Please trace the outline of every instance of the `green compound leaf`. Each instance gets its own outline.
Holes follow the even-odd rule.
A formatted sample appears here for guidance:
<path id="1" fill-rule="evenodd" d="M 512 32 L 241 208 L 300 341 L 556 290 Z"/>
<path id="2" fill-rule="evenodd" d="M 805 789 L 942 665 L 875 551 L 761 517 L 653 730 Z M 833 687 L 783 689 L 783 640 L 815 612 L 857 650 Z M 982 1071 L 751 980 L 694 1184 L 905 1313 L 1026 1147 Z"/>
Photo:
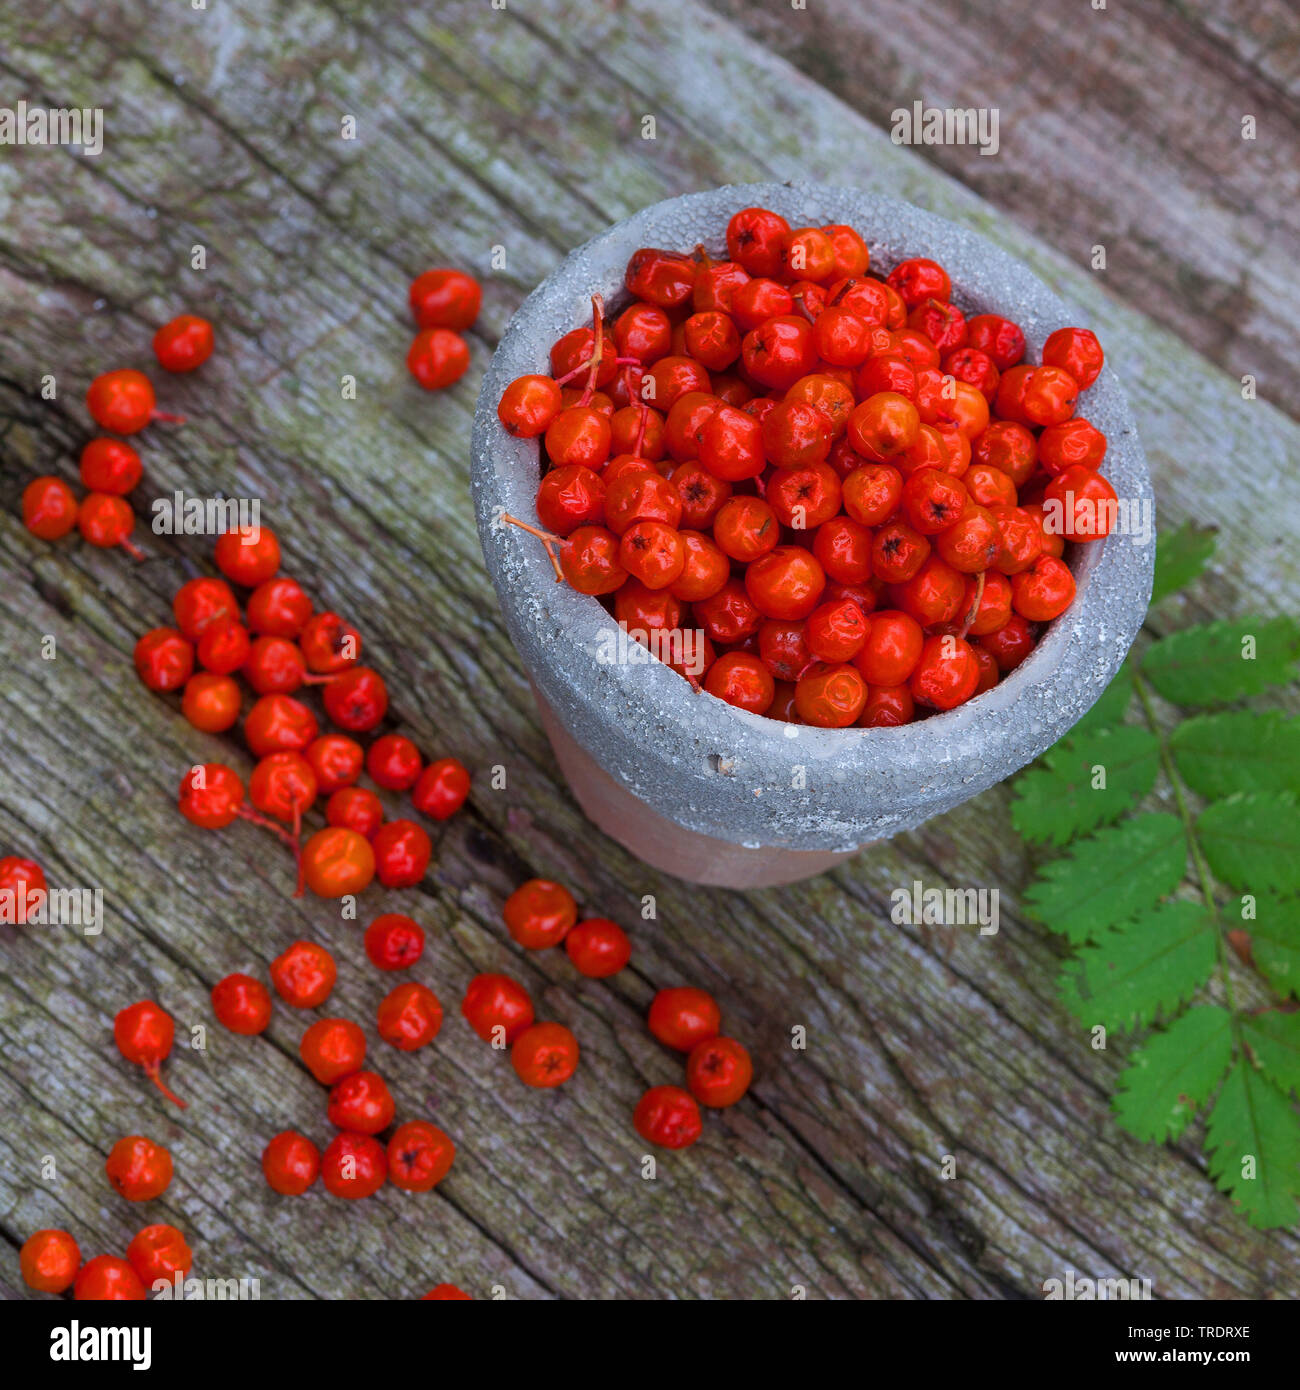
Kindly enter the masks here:
<path id="1" fill-rule="evenodd" d="M 1240 793 L 1208 807 L 1197 820 L 1196 831 L 1207 861 L 1217 877 L 1235 889 L 1254 894 L 1300 892 L 1300 808 L 1292 796 L 1282 793 Z"/>
<path id="2" fill-rule="evenodd" d="M 1263 1073 L 1285 1092 L 1291 1093 L 1300 1090 L 1300 1012 L 1285 1013 L 1273 1009 L 1243 1018 L 1241 1024 L 1241 1034 Z"/>
<path id="3" fill-rule="evenodd" d="M 1180 1136 L 1198 1106 L 1204 1105 L 1232 1061 L 1231 1014 L 1219 1006 L 1202 1005 L 1190 1009 L 1162 1032 L 1150 1036 L 1120 1077 L 1112 1105 L 1119 1124 L 1136 1138 L 1148 1142 L 1163 1142 Z"/>
<path id="4" fill-rule="evenodd" d="M 1277 992 L 1283 996 L 1290 994 L 1300 995 L 1300 902 L 1273 894 L 1263 894 L 1256 897 L 1253 904 L 1254 918 L 1243 918 L 1242 927 L 1250 934 L 1252 959 L 1255 965 Z"/>
<path id="5" fill-rule="evenodd" d="M 1045 756 L 1042 764 L 1018 778 L 1011 816 L 1016 830 L 1030 843 L 1064 844 L 1077 835 L 1116 819 L 1153 786 L 1159 765 L 1159 740 L 1152 732 L 1133 725 L 1109 730 L 1101 729 L 1057 743 Z M 1102 770 L 1104 787 L 1095 786 L 1098 768 Z"/>
<path id="6" fill-rule="evenodd" d="M 1211 528 L 1203 528 L 1188 520 L 1173 531 L 1161 531 L 1157 536 L 1155 571 L 1151 601 L 1152 605 L 1188 584 L 1201 573 L 1214 551 L 1217 539 L 1216 532 Z"/>
<path id="7" fill-rule="evenodd" d="M 1300 1209 L 1295 1198 L 1300 1189 L 1300 1119 L 1283 1093 L 1245 1059 L 1240 1058 L 1229 1073 L 1209 1119 L 1207 1134 L 1210 1173 L 1221 1190 L 1230 1194 L 1245 1213 L 1252 1226 L 1260 1229 L 1292 1226 L 1300 1220 Z"/>
<path id="8" fill-rule="evenodd" d="M 1182 824 L 1175 816 L 1165 813 L 1136 815 L 1115 828 L 1104 829 L 1076 844 L 1070 853 L 1045 865 L 1024 897 L 1032 916 L 1077 944 L 1091 939 L 1107 928 L 1144 910 L 1175 889 L 1185 873 L 1187 846 Z"/>
<path id="9" fill-rule="evenodd" d="M 1067 737 L 1075 738 L 1099 728 L 1108 728 L 1122 723 L 1132 698 L 1134 659 L 1129 657 L 1092 707 L 1074 727 Z"/>
<path id="10" fill-rule="evenodd" d="M 1179 901 L 1160 904 L 1121 926 L 1104 933 L 1096 944 L 1082 949 L 1076 961 L 1067 964 L 1061 976 L 1061 996 L 1067 1008 L 1081 1022 L 1090 1027 L 1100 1023 L 1110 1029 L 1128 1029 L 1153 1023 L 1159 1010 L 1172 1014 L 1207 981 L 1217 959 L 1218 936 L 1215 916 L 1201 903 Z"/>
<path id="11" fill-rule="evenodd" d="M 1177 632 L 1155 643 L 1143 656 L 1140 670 L 1163 697 L 1178 705 L 1201 706 L 1222 703 L 1259 693 L 1271 685 L 1285 683 L 1295 678 L 1295 664 L 1300 655 L 1300 623 L 1289 617 L 1248 617 L 1203 625 Z"/>
<path id="12" fill-rule="evenodd" d="M 1283 791 L 1300 789 L 1300 720 L 1273 712 L 1261 713 L 1242 711 L 1195 717 L 1177 726 L 1170 741 L 1179 772 L 1186 784 L 1207 799 L 1217 799 L 1241 791 Z"/>

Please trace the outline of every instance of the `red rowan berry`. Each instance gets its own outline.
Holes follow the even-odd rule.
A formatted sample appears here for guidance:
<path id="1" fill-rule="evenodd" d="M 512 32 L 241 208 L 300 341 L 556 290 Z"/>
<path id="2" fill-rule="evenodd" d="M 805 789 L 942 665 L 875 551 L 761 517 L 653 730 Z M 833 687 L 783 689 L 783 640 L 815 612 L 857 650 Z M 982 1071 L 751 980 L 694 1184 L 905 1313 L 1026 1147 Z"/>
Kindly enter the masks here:
<path id="1" fill-rule="evenodd" d="M 169 1185 L 173 1175 L 173 1166 L 170 1154 L 164 1147 L 142 1136 L 134 1135 L 117 1140 L 104 1166 L 110 1181 L 119 1194 L 130 1201 L 146 1201 L 161 1195 Z"/>
<path id="2" fill-rule="evenodd" d="M 82 1264 L 80 1249 L 76 1241 L 68 1232 L 61 1229 L 43 1229 L 35 1232 L 25 1241 L 20 1250 L 20 1268 L 25 1283 L 31 1288 L 48 1293 L 61 1293 L 72 1285 Z"/>
<path id="3" fill-rule="evenodd" d="M 405 982 L 396 986 L 379 1004 L 377 1026 L 380 1037 L 400 1050 L 414 1050 L 429 1044 L 440 1030 L 443 1016 L 441 1004 L 431 990 L 419 983 Z"/>
<path id="4" fill-rule="evenodd" d="M 22 500 L 24 524 L 31 533 L 44 540 L 57 540 L 68 534 L 77 524 L 78 506 L 76 498 L 71 489 L 63 480 L 52 476 L 42 476 L 31 481 L 24 490 Z"/>
<path id="5" fill-rule="evenodd" d="M 372 1195 L 382 1187 L 389 1173 L 385 1148 L 369 1134 L 345 1131 L 335 1137 L 320 1157 L 321 1180 L 332 1195 L 348 1199 L 361 1199 Z"/>
<path id="6" fill-rule="evenodd" d="M 300 1195 L 313 1185 L 320 1171 L 321 1156 L 317 1146 L 304 1136 L 294 1131 L 283 1131 L 272 1138 L 262 1153 L 262 1168 L 269 1186 L 281 1195 Z"/>
<path id="7" fill-rule="evenodd" d="M 481 287 L 473 277 L 454 269 L 439 268 L 424 271 L 411 282 L 409 293 L 410 306 L 417 325 L 422 329 L 441 328 L 463 331 L 473 324 L 480 310 L 482 295 Z"/>
<path id="8" fill-rule="evenodd" d="M 157 360 L 165 370 L 175 373 L 192 371 L 201 365 L 211 356 L 214 346 L 214 332 L 210 322 L 195 314 L 182 314 L 160 327 L 153 336 L 152 345 Z"/>
<path id="9" fill-rule="evenodd" d="M 321 1019 L 310 1025 L 301 1038 L 299 1047 L 300 1057 L 317 1081 L 328 1086 L 360 1070 L 365 1059 L 367 1049 L 364 1034 L 356 1023 L 346 1019 Z"/>
<path id="10" fill-rule="evenodd" d="M 385 1129 L 392 1123 L 395 1112 L 395 1102 L 386 1084 L 378 1074 L 370 1071 L 358 1070 L 344 1077 L 333 1085 L 330 1092 L 327 1113 L 330 1123 L 345 1131 L 367 1134 L 375 1134 Z"/>
<path id="11" fill-rule="evenodd" d="M 119 1050 L 126 1059 L 141 1066 L 149 1078 L 166 1098 L 181 1108 L 186 1108 L 187 1103 L 178 1098 L 161 1079 L 161 1063 L 170 1053 L 174 1038 L 174 1022 L 159 1005 L 150 1001 L 141 1001 L 123 1009 L 116 1015 L 114 1023 L 114 1039 Z"/>
<path id="12" fill-rule="evenodd" d="M 703 990 L 690 987 L 677 987 L 661 990 L 653 997 L 648 1016 L 648 1029 L 658 1040 L 679 1051 L 688 1052 L 699 1042 L 719 1035 L 721 1023 L 720 1011 L 714 998 Z"/>
<path id="13" fill-rule="evenodd" d="M 134 1236 L 127 1248 L 126 1258 L 147 1290 L 160 1280 L 172 1285 L 178 1275 L 182 1281 L 192 1268 L 193 1256 L 182 1232 L 172 1225 L 160 1223 L 146 1226 Z"/>
<path id="14" fill-rule="evenodd" d="M 272 982 L 280 996 L 290 1005 L 297 1008 L 314 1008 L 324 1003 L 332 991 L 337 977 L 337 968 L 332 956 L 325 948 L 307 941 L 297 941 L 271 963 L 269 970 Z"/>
<path id="15" fill-rule="evenodd" d="M 503 905 L 503 916 L 511 935 L 520 945 L 530 949 L 540 949 L 560 944 L 577 920 L 577 906 L 572 894 L 560 884 L 546 879 L 530 879 L 513 892 Z"/>
<path id="16" fill-rule="evenodd" d="M 713 1108 L 727 1107 L 738 1102 L 749 1088 L 753 1072 L 750 1054 L 739 1042 L 727 1037 L 720 1036 L 698 1042 L 690 1051 L 686 1064 L 687 1084 L 691 1093 L 700 1104 Z"/>
<path id="17" fill-rule="evenodd" d="M 592 978 L 606 978 L 618 972 L 628 963 L 631 953 L 631 944 L 625 932 L 613 921 L 600 917 L 586 919 L 576 924 L 567 934 L 564 941 L 566 951 L 575 968 L 583 975 Z"/>
<path id="18" fill-rule="evenodd" d="M 387 1146 L 388 1171 L 391 1182 L 401 1190 L 417 1192 L 429 1191 L 446 1177 L 452 1166 L 456 1152 L 453 1140 L 442 1130 L 428 1122 L 416 1120 L 406 1122 L 395 1129 Z"/>
<path id="19" fill-rule="evenodd" d="M 552 1088 L 568 1080 L 575 1072 L 579 1058 L 579 1048 L 576 1038 L 568 1028 L 556 1022 L 534 1023 L 519 1033 L 511 1047 L 511 1060 L 516 1073 L 525 1084 L 539 1088 Z"/>
<path id="20" fill-rule="evenodd" d="M 471 980 L 461 1005 L 462 1014 L 475 1032 L 485 1041 L 510 1045 L 533 1023 L 534 1011 L 531 999 L 523 987 L 506 975 L 488 973 L 477 975 Z"/>
<path id="21" fill-rule="evenodd" d="M 415 963 L 423 953 L 425 945 L 425 932 L 411 917 L 396 913 L 385 913 L 374 919 L 366 929 L 364 937 L 365 951 L 372 963 L 381 970 L 391 971 L 404 969 Z"/>
<path id="22" fill-rule="evenodd" d="M 696 1100 L 689 1092 L 679 1087 L 666 1085 L 654 1087 L 646 1091 L 639 1101 L 634 1113 L 634 1124 L 638 1134 L 646 1141 L 657 1146 L 672 1149 L 688 1147 L 698 1141 L 702 1132 L 702 1121 Z"/>
<path id="23" fill-rule="evenodd" d="M 234 1033 L 249 1036 L 261 1034 L 269 1024 L 272 1012 L 272 1002 L 269 992 L 259 980 L 243 973 L 233 973 L 220 979 L 211 991 L 211 1001 L 217 1021 Z"/>
<path id="24" fill-rule="evenodd" d="M 73 1287 L 74 1301 L 107 1301 L 144 1300 L 147 1292 L 128 1260 L 113 1256 L 101 1255 L 90 1260 L 78 1271 Z"/>
<path id="25" fill-rule="evenodd" d="M 89 491 L 121 495 L 129 493 L 141 481 L 142 465 L 138 452 L 124 441 L 108 438 L 96 438 L 87 442 L 81 451 L 79 468 L 81 481 Z"/>

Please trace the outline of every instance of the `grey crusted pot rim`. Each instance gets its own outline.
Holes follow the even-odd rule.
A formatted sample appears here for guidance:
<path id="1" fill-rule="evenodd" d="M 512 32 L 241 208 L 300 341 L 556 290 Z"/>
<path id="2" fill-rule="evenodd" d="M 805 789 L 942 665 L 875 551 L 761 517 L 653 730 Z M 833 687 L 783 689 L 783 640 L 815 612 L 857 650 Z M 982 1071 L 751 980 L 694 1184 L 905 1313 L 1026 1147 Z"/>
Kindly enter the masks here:
<path id="1" fill-rule="evenodd" d="M 854 189 L 802 184 L 752 184 L 689 194 L 647 207 L 573 251 L 522 304 L 507 329 L 483 379 L 474 422 L 472 486 L 482 547 L 510 634 L 534 683 L 573 736 L 626 789 L 683 826 L 741 845 L 841 851 L 910 828 L 1005 778 L 1050 746 L 1086 712 L 1118 669 L 1142 621 L 1149 598 L 1154 548 L 1120 535 L 1072 550 L 1078 593 L 1070 610 L 1053 623 L 1029 658 L 994 688 L 959 708 L 895 729 L 819 730 L 748 714 L 690 686 L 661 664 L 609 665 L 596 658 L 613 620 L 596 601 L 557 583 L 540 544 L 517 528 L 494 522 L 501 510 L 533 521 L 539 444 L 507 435 L 496 416 L 496 404 L 507 383 L 524 372 L 546 371 L 550 343 L 589 318 L 593 291 L 617 304 L 627 257 L 642 244 L 688 250 L 701 241 L 712 254 L 725 254 L 723 234 L 730 213 L 747 205 L 767 205 L 798 224 L 852 223 L 871 246 L 873 269 L 886 269 L 908 255 L 930 255 L 950 269 L 956 302 L 967 312 L 1003 312 L 1024 327 L 1033 361 L 1049 331 L 1081 320 L 1022 264 L 974 232 L 899 200 Z M 1124 393 L 1108 367 L 1082 400 L 1081 411 L 1109 436 L 1105 473 L 1120 496 L 1147 506 L 1152 500 L 1145 460 Z"/>

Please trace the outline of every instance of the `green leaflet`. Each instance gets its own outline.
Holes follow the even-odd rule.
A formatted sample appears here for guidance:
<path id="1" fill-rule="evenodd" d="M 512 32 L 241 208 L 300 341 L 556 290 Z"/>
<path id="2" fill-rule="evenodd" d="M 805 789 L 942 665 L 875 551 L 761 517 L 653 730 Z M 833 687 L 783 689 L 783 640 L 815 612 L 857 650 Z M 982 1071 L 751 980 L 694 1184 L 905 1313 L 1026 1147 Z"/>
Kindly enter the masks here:
<path id="1" fill-rule="evenodd" d="M 1300 719 L 1289 719 L 1276 712 L 1239 711 L 1195 717 L 1177 726 L 1169 742 L 1181 777 L 1193 790 L 1213 801 L 1239 791 L 1283 791 L 1300 789 Z"/>
<path id="2" fill-rule="evenodd" d="M 1253 919 L 1243 919 L 1241 925 L 1250 935 L 1253 961 L 1268 981 L 1281 995 L 1300 994 L 1300 902 L 1282 898 L 1275 894 L 1262 894 L 1255 898 Z"/>
<path id="3" fill-rule="evenodd" d="M 1075 844 L 1071 852 L 1045 865 L 1024 896 L 1031 915 L 1077 944 L 1091 939 L 1106 928 L 1130 917 L 1172 892 L 1184 875 L 1187 851 L 1182 823 L 1167 812 L 1137 815 L 1115 827 L 1104 829 Z"/>
<path id="4" fill-rule="evenodd" d="M 1152 645 L 1142 659 L 1141 672 L 1163 697 L 1179 705 L 1200 706 L 1223 703 L 1259 693 L 1271 685 L 1285 683 L 1295 678 L 1295 664 L 1300 654 L 1300 623 L 1289 617 L 1248 617 L 1216 622 L 1176 632 Z"/>
<path id="5" fill-rule="evenodd" d="M 1154 1022 L 1158 1011 L 1173 1013 L 1208 979 L 1217 958 L 1217 919 L 1201 902 L 1176 901 L 1159 904 L 1118 927 L 1104 933 L 1095 944 L 1080 950 L 1077 960 L 1066 965 L 1061 976 L 1061 996 L 1067 1008 L 1081 1022 L 1090 1027 L 1100 1023 L 1110 1029 L 1129 1029 Z"/>
<path id="6" fill-rule="evenodd" d="M 1116 819 L 1153 787 L 1159 764 L 1159 739 L 1148 730 L 1135 726 L 1123 726 L 1113 729 L 1099 729 L 1061 741 L 1045 754 L 1042 764 L 1018 779 L 1012 811 L 1013 824 L 1022 837 L 1032 843 L 1064 844 L 1074 836 Z M 1094 768 L 1104 769 L 1105 787 L 1094 787 Z"/>
<path id="7" fill-rule="evenodd" d="M 1179 1137 L 1197 1107 L 1205 1103 L 1232 1061 L 1231 1014 L 1219 1006 L 1202 1005 L 1189 1009 L 1165 1029 L 1149 1038 L 1120 1077 L 1112 1105 L 1119 1123 L 1134 1137 L 1151 1143 Z"/>
<path id="8" fill-rule="evenodd" d="M 1294 1199 L 1300 1190 L 1300 1121 L 1284 1094 L 1244 1058 L 1239 1058 L 1228 1075 L 1209 1119 L 1207 1133 L 1210 1173 L 1221 1190 L 1231 1194 L 1256 1228 L 1290 1226 L 1300 1221 L 1300 1208 Z"/>
<path id="9" fill-rule="evenodd" d="M 1247 894 L 1300 892 L 1300 807 L 1291 795 L 1279 793 L 1240 793 L 1207 807 L 1196 822 L 1196 832 L 1213 873 L 1225 883 Z"/>
<path id="10" fill-rule="evenodd" d="M 1132 656 L 1089 714 L 1015 784 L 1012 821 L 1024 841 L 1071 848 L 1041 868 L 1023 896 L 1027 910 L 1078 948 L 1059 976 L 1061 1000 L 1080 1023 L 1113 1031 L 1167 1025 L 1148 1036 L 1120 1077 L 1112 1105 L 1119 1124 L 1139 1140 L 1161 1142 L 1179 1138 L 1198 1109 L 1206 1111 L 1210 1174 L 1257 1228 L 1294 1226 L 1300 1219 L 1300 1016 L 1273 1008 L 1253 1014 L 1190 1001 L 1204 987 L 1222 958 L 1221 932 L 1240 926 L 1232 940 L 1276 991 L 1300 997 L 1300 721 L 1277 713 L 1240 710 L 1190 717 L 1167 735 L 1124 724 L 1138 675 L 1174 705 L 1200 707 L 1233 702 L 1294 679 L 1300 654 L 1300 624 L 1292 618 L 1249 617 L 1187 629 L 1154 643 L 1138 665 Z M 1188 523 L 1158 538 L 1153 604 L 1197 577 L 1213 552 L 1214 533 Z M 1189 831 L 1181 819 L 1162 812 L 1133 815 L 1132 807 L 1151 791 L 1161 770 L 1163 737 L 1165 773 L 1207 802 Z M 1241 895 L 1240 902 L 1166 900 L 1184 879 L 1193 834 L 1207 867 L 1220 886 Z M 1093 767 L 1105 768 L 1106 787 L 1093 790 Z"/>
<path id="11" fill-rule="evenodd" d="M 1300 1090 L 1300 1012 L 1286 1013 L 1272 1009 L 1244 1018 L 1241 1023 L 1241 1034 L 1263 1073 L 1284 1091 L 1290 1093 Z"/>
<path id="12" fill-rule="evenodd" d="M 1214 551 L 1217 537 L 1214 529 L 1200 527 L 1187 519 L 1174 531 L 1160 531 L 1157 536 L 1155 571 L 1151 601 L 1152 605 L 1193 580 L 1200 574 Z"/>

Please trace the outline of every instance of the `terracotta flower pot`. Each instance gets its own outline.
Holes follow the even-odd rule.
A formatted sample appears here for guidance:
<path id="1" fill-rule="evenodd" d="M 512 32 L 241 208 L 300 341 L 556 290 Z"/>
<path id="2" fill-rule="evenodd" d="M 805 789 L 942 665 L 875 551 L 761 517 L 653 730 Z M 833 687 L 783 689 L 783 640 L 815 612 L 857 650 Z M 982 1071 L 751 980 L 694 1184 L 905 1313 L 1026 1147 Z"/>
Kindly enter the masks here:
<path id="1" fill-rule="evenodd" d="M 1078 595 L 1022 665 L 992 689 L 961 707 L 897 729 L 820 730 L 750 715 L 693 688 L 666 665 L 619 660 L 613 620 L 596 600 L 557 582 L 539 542 L 498 519 L 503 512 L 534 521 L 539 443 L 508 436 L 495 412 L 504 387 L 519 374 L 548 370 L 548 348 L 564 333 L 589 320 L 591 293 L 601 293 L 611 314 L 621 305 L 626 260 L 642 245 L 690 251 L 698 242 L 725 258 L 724 229 L 731 214 L 744 206 L 766 205 L 797 225 L 852 224 L 870 244 L 873 270 L 886 270 L 906 256 L 927 255 L 943 263 L 953 279 L 955 301 L 966 313 L 999 312 L 1021 323 L 1034 361 L 1048 333 L 1078 318 L 1025 267 L 974 233 L 906 203 L 848 188 L 759 183 L 687 195 L 646 208 L 573 252 L 526 300 L 510 324 L 482 384 L 473 433 L 473 491 L 484 554 L 511 636 L 532 682 L 544 727 L 575 796 L 594 823 L 651 866 L 692 881 L 741 888 L 789 882 L 824 871 L 862 848 L 948 810 L 1015 772 L 1060 738 L 1093 704 L 1120 666 L 1142 622 L 1151 591 L 1155 535 L 1113 533 L 1104 541 L 1070 548 Z M 1123 502 L 1150 517 L 1154 509 L 1145 460 L 1123 391 L 1107 368 L 1082 400 L 1081 412 L 1109 437 L 1104 473 Z"/>

